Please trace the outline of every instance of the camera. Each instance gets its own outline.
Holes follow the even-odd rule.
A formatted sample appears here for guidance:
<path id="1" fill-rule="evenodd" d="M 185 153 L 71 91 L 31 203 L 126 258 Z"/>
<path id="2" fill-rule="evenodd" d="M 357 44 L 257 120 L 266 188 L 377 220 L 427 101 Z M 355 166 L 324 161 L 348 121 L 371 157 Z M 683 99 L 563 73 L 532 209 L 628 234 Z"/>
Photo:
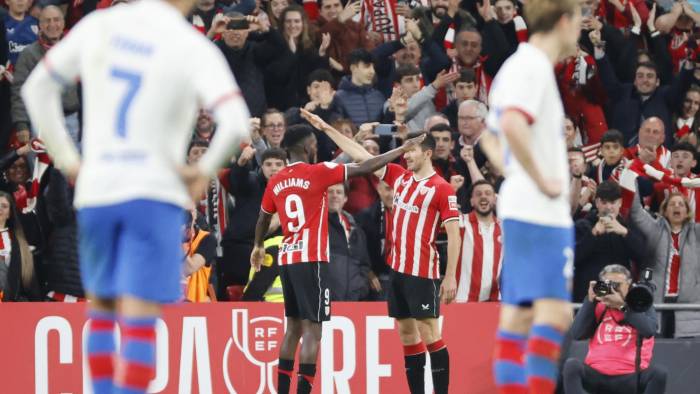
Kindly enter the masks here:
<path id="1" fill-rule="evenodd" d="M 619 283 L 613 281 L 607 280 L 599 280 L 594 284 L 593 290 L 596 296 L 602 297 L 613 293 L 613 291 L 619 291 Z"/>
<path id="2" fill-rule="evenodd" d="M 652 278 L 652 269 L 645 269 L 642 273 L 641 280 L 631 286 L 625 300 L 628 307 L 631 311 L 642 313 L 647 311 L 653 305 L 653 297 L 656 286 L 651 282 Z"/>

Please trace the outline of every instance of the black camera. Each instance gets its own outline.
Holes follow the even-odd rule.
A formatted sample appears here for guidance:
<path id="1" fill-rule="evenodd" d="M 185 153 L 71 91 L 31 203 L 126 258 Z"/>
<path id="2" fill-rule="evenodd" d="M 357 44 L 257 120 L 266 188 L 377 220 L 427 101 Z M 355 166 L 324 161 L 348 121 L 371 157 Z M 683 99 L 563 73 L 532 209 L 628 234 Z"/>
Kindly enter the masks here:
<path id="1" fill-rule="evenodd" d="M 651 282 L 652 278 L 652 269 L 645 269 L 642 273 L 641 280 L 631 286 L 625 300 L 628 307 L 631 311 L 642 313 L 647 311 L 653 304 L 653 297 L 656 286 Z"/>
<path id="2" fill-rule="evenodd" d="M 619 291 L 619 283 L 609 280 L 597 280 L 594 286 L 593 290 L 596 296 L 602 297 L 613 293 L 613 291 Z"/>

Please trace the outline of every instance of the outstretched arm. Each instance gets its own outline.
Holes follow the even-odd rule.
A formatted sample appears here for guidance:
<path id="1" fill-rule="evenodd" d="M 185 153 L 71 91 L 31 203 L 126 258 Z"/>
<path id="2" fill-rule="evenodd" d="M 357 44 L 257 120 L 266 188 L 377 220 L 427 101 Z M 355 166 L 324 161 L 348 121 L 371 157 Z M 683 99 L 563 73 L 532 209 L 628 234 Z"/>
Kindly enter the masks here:
<path id="1" fill-rule="evenodd" d="M 352 139 L 347 137 L 331 126 L 320 117 L 301 107 L 300 112 L 301 116 L 311 124 L 315 128 L 323 132 L 345 153 L 353 159 L 351 160 L 359 161 L 366 160 L 374 157 L 369 153 L 358 143 Z"/>
<path id="2" fill-rule="evenodd" d="M 350 164 L 346 165 L 347 171 L 347 177 L 359 176 L 368 174 L 377 170 L 383 167 L 398 158 L 405 152 L 418 146 L 424 139 L 426 135 L 420 135 L 420 136 L 407 140 L 404 145 L 378 156 L 365 160 L 358 164 Z"/>

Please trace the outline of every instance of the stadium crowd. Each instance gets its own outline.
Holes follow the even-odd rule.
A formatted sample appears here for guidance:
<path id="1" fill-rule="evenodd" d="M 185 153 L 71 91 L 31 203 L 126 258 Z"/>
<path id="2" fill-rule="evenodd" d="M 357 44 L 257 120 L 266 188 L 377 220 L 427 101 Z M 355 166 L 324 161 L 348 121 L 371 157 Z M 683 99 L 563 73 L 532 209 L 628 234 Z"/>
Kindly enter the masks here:
<path id="1" fill-rule="evenodd" d="M 339 147 L 352 139 L 374 156 L 400 145 L 410 132 L 425 131 L 435 136 L 434 169 L 454 187 L 461 212 L 462 249 L 458 271 L 458 302 L 498 301 L 502 230 L 494 212 L 502 176 L 481 151 L 479 143 L 488 113 L 488 95 L 495 73 L 528 35 L 526 21 L 519 14 L 520 0 L 469 0 L 377 1 L 305 0 L 300 3 L 287 0 L 224 2 L 201 0 L 187 21 L 217 44 L 235 76 L 251 113 L 251 135 L 187 216 L 183 237 L 184 263 L 183 298 L 190 301 L 283 300 L 275 262 L 281 240 L 278 222 L 264 242 L 268 252 L 263 269 L 255 274 L 250 267 L 255 225 L 266 182 L 288 163 L 282 142 L 288 127 L 313 127 L 318 141 L 318 161 L 350 162 L 352 156 Z M 556 65 L 556 75 L 567 117 L 563 127 L 567 139 L 571 181 L 571 214 L 576 220 L 576 248 L 573 260 L 573 302 L 582 302 L 589 293 L 589 285 L 608 264 L 619 264 L 637 275 L 644 268 L 652 268 L 656 303 L 700 303 L 700 251 L 698 154 L 700 113 L 700 8 L 688 1 L 585 0 L 580 48 Z M 54 169 L 40 142 L 36 139 L 19 92 L 24 81 L 43 56 L 87 13 L 129 1 L 0 0 L 0 146 L 4 147 L 0 165 L 0 288 L 3 301 L 79 301 L 84 299 L 78 264 L 76 216 L 71 204 L 73 185 Z M 328 189 L 332 298 L 338 301 L 384 300 L 389 267 L 386 262 L 392 224 L 386 220 L 393 203 L 392 189 L 371 174 Z M 700 336 L 700 313 L 680 312 L 664 315 L 661 328 L 668 336 L 684 337 Z M 200 111 L 186 159 L 195 163 L 206 150 L 217 128 L 208 114 Z M 66 123 L 76 143 L 80 145 L 82 103 L 80 86 L 65 90 L 62 100 Z M 438 247 L 447 248 L 445 231 L 437 233 Z M 332 132 L 317 129 L 320 122 L 331 124 Z M 311 118 L 302 108 L 321 118 Z"/>

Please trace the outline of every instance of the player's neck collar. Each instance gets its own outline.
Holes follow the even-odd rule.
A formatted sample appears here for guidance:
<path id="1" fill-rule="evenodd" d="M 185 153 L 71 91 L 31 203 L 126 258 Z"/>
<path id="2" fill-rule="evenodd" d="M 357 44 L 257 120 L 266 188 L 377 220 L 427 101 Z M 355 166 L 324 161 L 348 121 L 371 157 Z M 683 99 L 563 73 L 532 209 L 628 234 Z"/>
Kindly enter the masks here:
<path id="1" fill-rule="evenodd" d="M 421 178 L 419 178 L 417 177 L 417 173 L 413 172 L 413 177 L 415 182 L 420 182 L 428 179 L 437 173 L 433 170 L 428 174 L 428 175 Z"/>
<path id="2" fill-rule="evenodd" d="M 295 165 L 305 163 L 302 161 L 294 161 L 296 162 L 292 162 L 288 164 L 287 163 L 287 167 L 293 166 Z"/>

